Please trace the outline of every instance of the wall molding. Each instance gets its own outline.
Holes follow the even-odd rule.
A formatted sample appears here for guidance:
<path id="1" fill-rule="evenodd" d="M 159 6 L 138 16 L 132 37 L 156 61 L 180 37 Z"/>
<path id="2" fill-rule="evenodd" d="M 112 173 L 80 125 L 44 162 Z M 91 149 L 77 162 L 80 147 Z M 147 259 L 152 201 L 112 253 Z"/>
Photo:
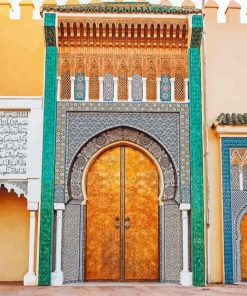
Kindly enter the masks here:
<path id="1" fill-rule="evenodd" d="M 0 110 L 5 110 L 12 109 L 10 110 L 29 109 L 42 109 L 43 107 L 43 97 L 41 96 L 0 96 Z"/>
<path id="2" fill-rule="evenodd" d="M 215 130 L 216 135 L 220 138 L 223 137 L 232 137 L 241 136 L 246 137 L 247 135 L 247 126 L 217 126 Z"/>

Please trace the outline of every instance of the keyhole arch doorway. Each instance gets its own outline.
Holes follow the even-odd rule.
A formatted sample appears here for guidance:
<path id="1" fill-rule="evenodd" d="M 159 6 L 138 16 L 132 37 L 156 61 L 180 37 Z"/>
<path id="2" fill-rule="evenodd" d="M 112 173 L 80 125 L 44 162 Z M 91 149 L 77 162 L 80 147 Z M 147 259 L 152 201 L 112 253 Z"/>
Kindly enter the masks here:
<path id="1" fill-rule="evenodd" d="M 159 193 L 159 172 L 153 158 L 148 152 L 136 145 L 126 142 L 118 142 L 103 149 L 96 154 L 89 163 L 85 171 L 85 185 L 87 197 L 86 216 L 86 233 L 85 280 L 90 281 L 159 281 L 159 205 L 158 201 Z"/>
<path id="2" fill-rule="evenodd" d="M 247 282 L 247 213 L 246 211 L 242 218 L 240 225 L 240 231 L 241 235 L 240 248 L 241 266 L 241 281 L 243 282 Z"/>
<path id="3" fill-rule="evenodd" d="M 88 172 L 96 159 L 102 154 L 106 151 L 112 148 L 117 147 L 125 146 L 126 147 L 131 147 L 141 152 L 145 155 L 151 160 L 155 167 L 158 173 L 158 177 L 159 179 L 158 181 L 159 185 L 158 192 L 159 190 L 158 199 L 159 205 L 163 205 L 164 203 L 162 196 L 163 197 L 165 186 L 165 181 L 163 172 L 161 167 L 159 163 L 155 157 L 146 149 L 140 145 L 137 144 L 129 141 L 123 140 L 125 141 L 118 141 L 107 145 L 103 147 L 97 151 L 95 153 L 90 159 L 87 163 L 83 171 L 82 178 L 82 188 L 83 200 L 82 204 L 86 205 L 88 199 L 87 194 L 87 176 Z"/>

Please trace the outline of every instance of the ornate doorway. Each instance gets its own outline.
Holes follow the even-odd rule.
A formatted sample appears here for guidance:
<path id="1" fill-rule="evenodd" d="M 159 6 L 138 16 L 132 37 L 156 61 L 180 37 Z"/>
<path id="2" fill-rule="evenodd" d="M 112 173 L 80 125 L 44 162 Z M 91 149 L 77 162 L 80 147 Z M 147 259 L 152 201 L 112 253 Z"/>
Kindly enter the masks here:
<path id="1" fill-rule="evenodd" d="M 240 245 L 241 263 L 241 279 L 243 282 L 247 282 L 247 212 L 243 217 L 240 225 L 240 229 L 242 238 Z"/>
<path id="2" fill-rule="evenodd" d="M 116 147 L 110 148 L 98 156 L 89 169 L 87 176 L 87 218 L 86 234 L 85 279 L 89 281 L 91 280 L 118 281 L 159 281 L 159 244 L 158 209 L 159 179 L 157 170 L 151 159 L 143 152 L 133 147 L 122 145 Z"/>

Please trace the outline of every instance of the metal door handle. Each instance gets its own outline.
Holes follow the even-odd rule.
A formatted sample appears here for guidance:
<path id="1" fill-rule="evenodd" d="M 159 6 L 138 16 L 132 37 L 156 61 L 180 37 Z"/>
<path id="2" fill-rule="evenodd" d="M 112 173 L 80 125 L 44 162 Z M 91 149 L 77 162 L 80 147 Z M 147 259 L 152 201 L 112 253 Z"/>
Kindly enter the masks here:
<path id="1" fill-rule="evenodd" d="M 120 220 L 119 216 L 116 216 L 115 221 L 115 228 L 118 228 L 116 229 L 120 228 Z"/>
<path id="2" fill-rule="evenodd" d="M 130 228 L 131 224 L 130 218 L 129 217 L 125 217 L 125 228 L 128 229 Z"/>

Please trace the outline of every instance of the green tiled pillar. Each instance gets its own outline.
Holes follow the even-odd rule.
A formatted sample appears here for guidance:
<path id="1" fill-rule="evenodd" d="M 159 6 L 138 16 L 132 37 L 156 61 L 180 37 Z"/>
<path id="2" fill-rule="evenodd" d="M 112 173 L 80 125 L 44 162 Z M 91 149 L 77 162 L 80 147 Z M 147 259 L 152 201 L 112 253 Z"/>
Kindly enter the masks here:
<path id="1" fill-rule="evenodd" d="M 192 18 L 192 30 L 191 45 L 189 49 L 189 78 L 190 84 L 189 88 L 190 98 L 190 148 L 191 170 L 191 204 L 192 226 L 192 261 L 193 283 L 196 286 L 205 286 L 205 237 L 204 233 L 205 229 L 204 216 L 204 188 L 203 184 L 204 180 L 203 175 L 203 150 L 202 117 L 202 98 L 201 75 L 201 52 L 200 48 L 201 44 L 201 39 L 203 24 L 202 15 L 194 15 Z"/>
<path id="2" fill-rule="evenodd" d="M 40 234 L 39 268 L 39 276 L 38 285 L 50 285 L 51 277 L 52 255 L 53 218 L 53 200 L 54 196 L 55 152 L 56 122 L 56 107 L 57 63 L 57 52 L 55 32 L 56 15 L 52 13 L 46 13 L 45 18 L 46 53 L 45 70 L 45 84 L 44 107 L 43 139 L 42 166 L 42 179 L 41 202 Z"/>

